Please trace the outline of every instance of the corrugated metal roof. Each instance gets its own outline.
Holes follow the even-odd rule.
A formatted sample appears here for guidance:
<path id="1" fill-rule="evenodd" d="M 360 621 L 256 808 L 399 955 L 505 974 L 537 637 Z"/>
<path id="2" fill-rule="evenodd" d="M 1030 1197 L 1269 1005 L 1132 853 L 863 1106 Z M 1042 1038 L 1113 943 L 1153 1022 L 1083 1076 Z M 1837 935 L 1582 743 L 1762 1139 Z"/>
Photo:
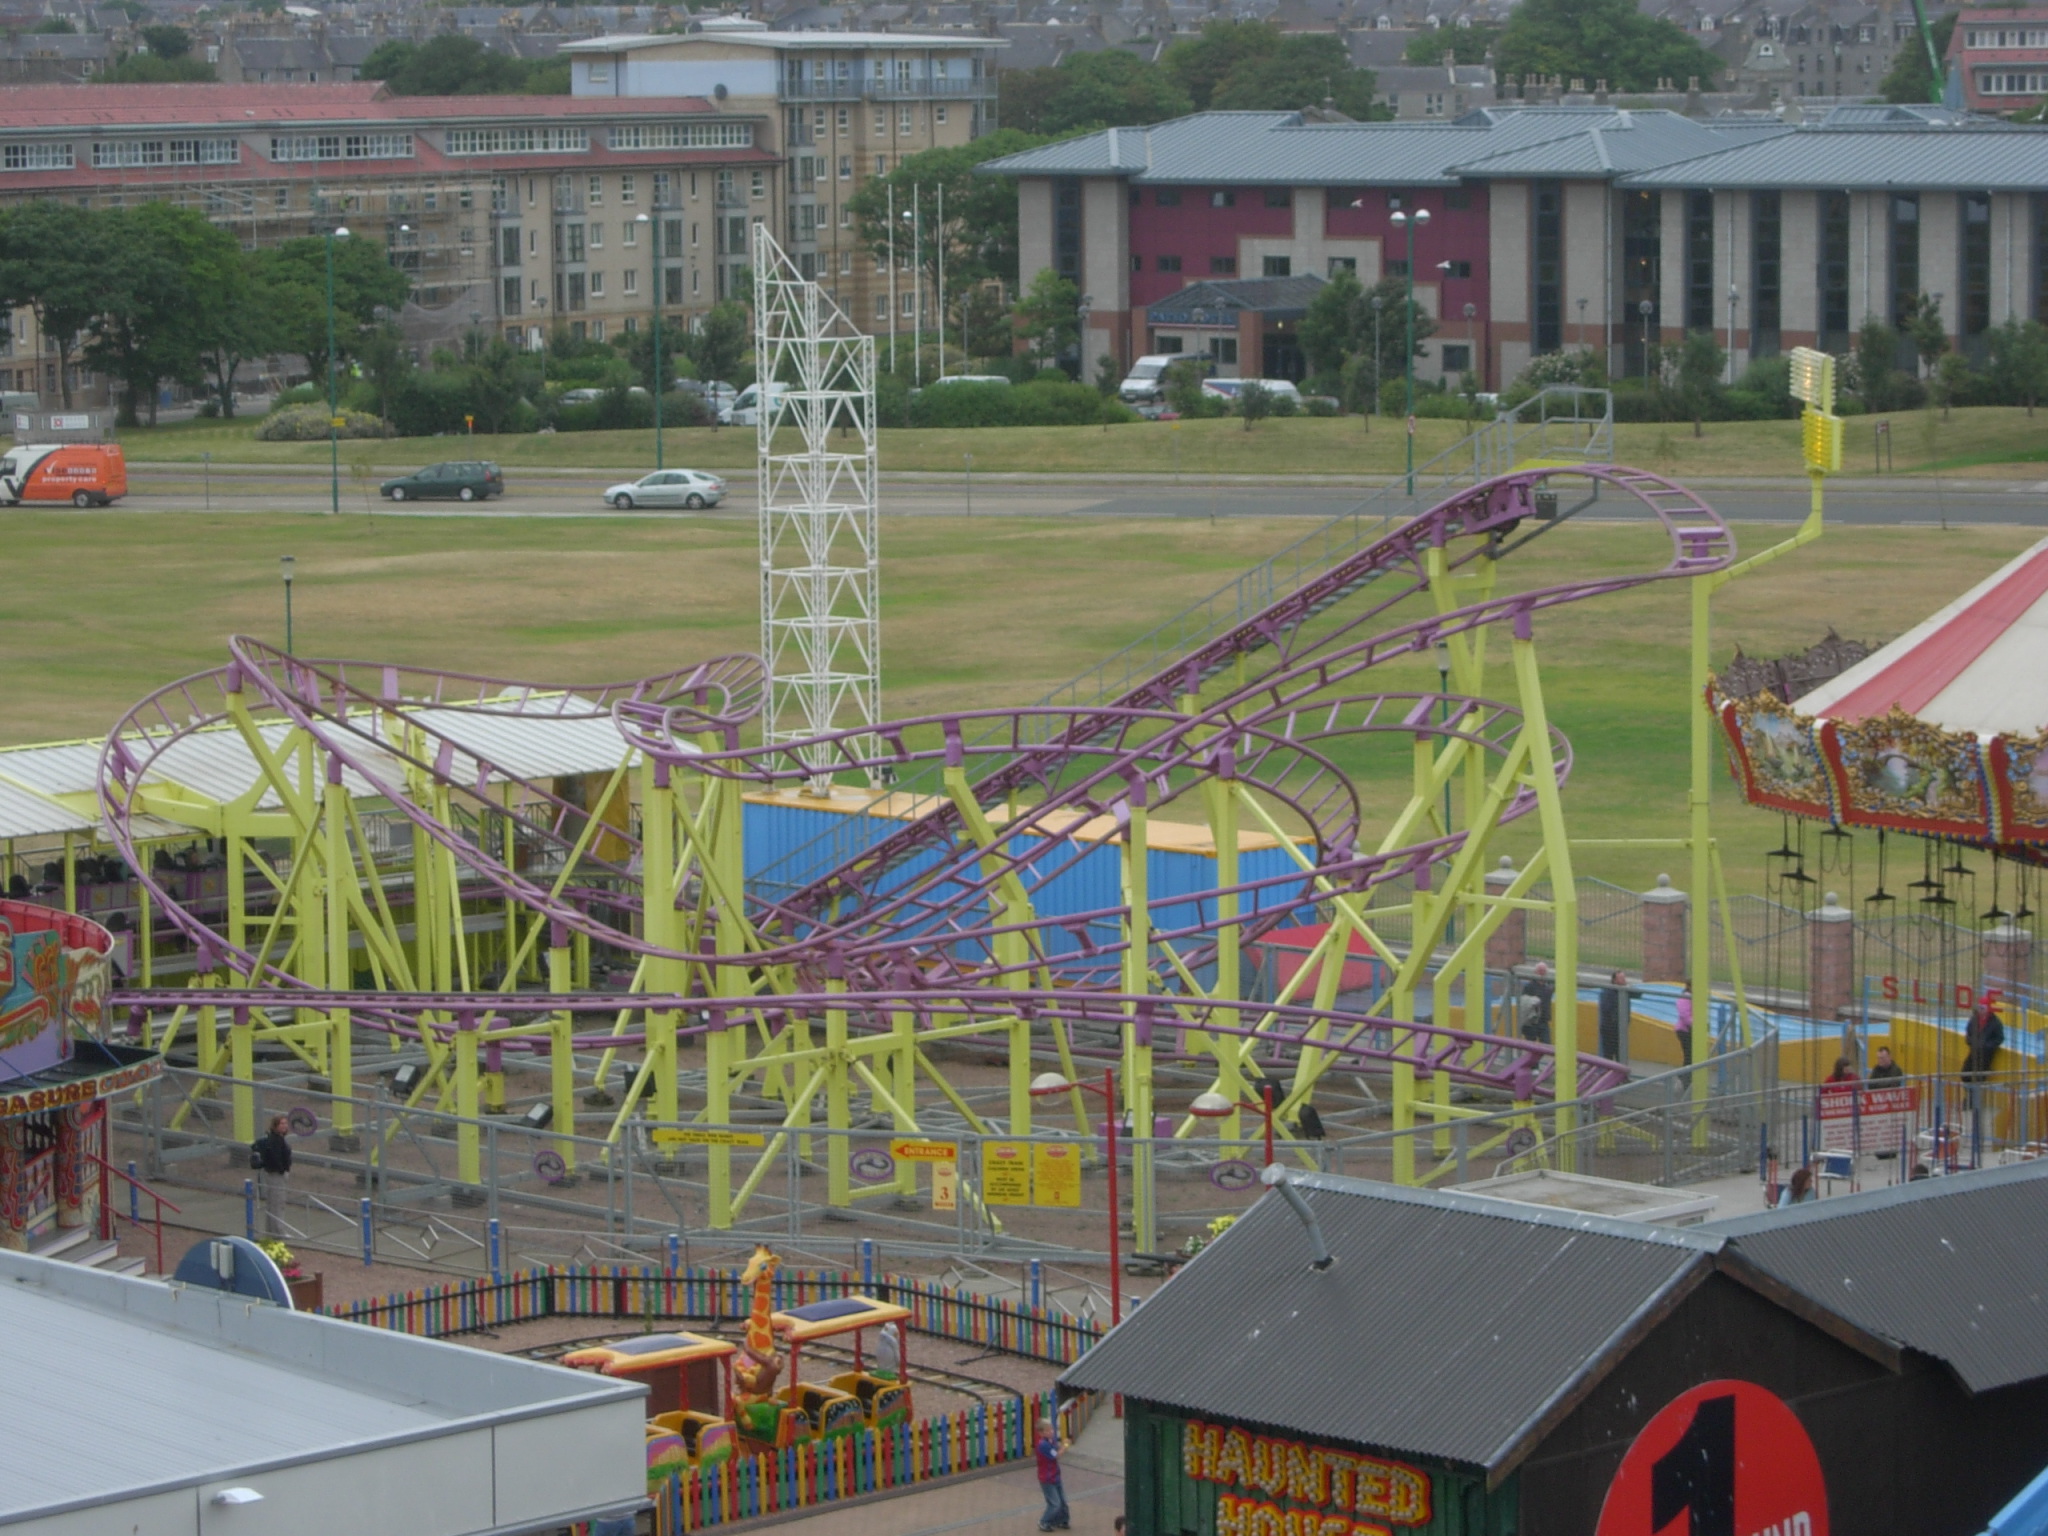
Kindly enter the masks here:
<path id="1" fill-rule="evenodd" d="M 1825 1200 L 1784 1211 L 1726 1220 L 1699 1230 L 1723 1235 L 1741 1257 L 1863 1329 L 1946 1362 L 1972 1393 L 2048 1376 L 2048 1161 L 2036 1161 Z"/>
<path id="2" fill-rule="evenodd" d="M 1270 1193 L 1062 1377 L 1062 1382 L 1412 1455 L 1444 1458 L 1491 1470 L 1510 1464 L 1547 1410 L 1603 1367 L 1632 1322 L 1689 1288 L 1711 1268 L 1720 1239 L 1473 1197 L 1322 1176 L 1295 1178 L 1337 1258 L 1330 1270 L 1315 1272 L 1304 1229 L 1279 1195 Z M 1346 1369 L 1331 1370 L 1333 1349 L 1342 1352 Z"/>
<path id="3" fill-rule="evenodd" d="M 431 708 L 409 710 L 410 716 L 507 773 L 528 779 L 613 770 L 628 754 L 626 744 L 609 716 L 560 718 L 550 714 L 524 715 L 504 710 L 478 707 L 462 709 Z"/>
<path id="4" fill-rule="evenodd" d="M 195 1288 L 175 1288 L 16 1253 L 0 1253 L 0 1380 L 38 1384 L 33 1411 L 9 1414 L 5 1453 L 0 1455 L 0 1523 L 83 1501 L 108 1502 L 155 1487 L 190 1486 L 284 1461 L 342 1455 L 374 1443 L 641 1394 L 632 1384 L 265 1306 Z M 118 1455 L 82 1454 L 94 1444 L 119 1445 Z"/>
<path id="5" fill-rule="evenodd" d="M 56 802 L 0 779 L 0 840 L 60 835 L 68 831 L 91 831 L 96 824 L 92 819 L 66 809 Z"/>
<path id="6" fill-rule="evenodd" d="M 1766 188 L 1836 190 L 1899 188 L 1923 190 L 2026 191 L 2048 189 L 2048 128 L 1971 121 L 1957 126 L 1847 128 L 1826 126 L 1802 127 L 1777 136 L 1624 176 L 1619 185 L 1638 188 Z"/>
<path id="7" fill-rule="evenodd" d="M 1589 106 L 1476 111 L 1451 122 L 1304 123 L 1299 112 L 1203 113 L 1146 128 L 1110 130 L 987 162 L 981 169 L 994 174 L 1069 175 L 1121 174 L 1143 184 L 1442 185 L 1490 175 L 1606 175 L 1704 154 L 1731 142 L 1714 128 L 1666 111 L 1633 111 Z M 1494 157 L 1520 152 L 1506 172 L 1494 169 Z M 1747 127 L 1738 137 L 1752 141 L 1759 130 Z"/>

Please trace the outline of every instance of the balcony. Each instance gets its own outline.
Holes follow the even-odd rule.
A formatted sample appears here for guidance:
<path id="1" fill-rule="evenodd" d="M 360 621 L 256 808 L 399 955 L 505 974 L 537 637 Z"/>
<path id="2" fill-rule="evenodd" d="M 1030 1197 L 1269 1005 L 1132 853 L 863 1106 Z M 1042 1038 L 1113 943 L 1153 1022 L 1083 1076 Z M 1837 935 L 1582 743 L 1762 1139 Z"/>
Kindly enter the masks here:
<path id="1" fill-rule="evenodd" d="M 992 74 L 977 79 L 915 78 L 907 80 L 784 80 L 781 98 L 786 101 L 847 102 L 865 99 L 883 101 L 995 99 L 997 82 Z"/>

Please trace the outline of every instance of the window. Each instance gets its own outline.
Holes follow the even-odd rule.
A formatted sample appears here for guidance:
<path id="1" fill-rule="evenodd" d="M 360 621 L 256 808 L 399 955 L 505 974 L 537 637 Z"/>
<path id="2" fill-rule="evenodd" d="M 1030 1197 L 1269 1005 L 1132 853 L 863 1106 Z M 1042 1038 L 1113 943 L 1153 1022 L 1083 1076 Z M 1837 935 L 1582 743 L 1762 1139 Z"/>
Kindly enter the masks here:
<path id="1" fill-rule="evenodd" d="M 1213 363 L 1224 366 L 1235 366 L 1238 361 L 1238 340 L 1234 337 L 1211 337 L 1208 344 L 1209 355 Z"/>
<path id="2" fill-rule="evenodd" d="M 1237 272 L 1237 261 L 1235 257 L 1223 256 L 1211 257 L 1209 264 L 1211 275 L 1235 276 Z"/>
<path id="3" fill-rule="evenodd" d="M 852 270 L 852 252 L 843 250 L 839 255 L 839 274 L 843 277 L 850 277 Z"/>
<path id="4" fill-rule="evenodd" d="M 1687 194 L 1685 260 L 1685 328 L 1689 331 L 1713 331 L 1716 325 L 1714 266 L 1714 198 L 1711 192 L 1694 191 Z"/>
<path id="5" fill-rule="evenodd" d="M 1470 260 L 1453 259 L 1437 265 L 1436 269 L 1442 278 L 1463 280 L 1472 277 Z"/>
<path id="6" fill-rule="evenodd" d="M 639 225 L 637 220 L 627 220 L 622 223 L 622 244 L 629 248 L 636 247 L 638 243 Z"/>
<path id="7" fill-rule="evenodd" d="M 910 318 L 914 316 L 916 295 L 914 291 L 910 291 L 899 294 L 899 305 L 900 313 L 903 318 Z"/>
<path id="8" fill-rule="evenodd" d="M 887 174 L 888 164 L 888 156 L 878 153 L 874 158 L 874 175 L 883 176 Z"/>
<path id="9" fill-rule="evenodd" d="M 2013 71 L 1979 71 L 1978 76 L 1979 91 L 1987 95 L 2039 95 L 2048 92 L 2048 71 L 2019 72 Z"/>
<path id="10" fill-rule="evenodd" d="M 588 227 L 588 243 L 591 249 L 602 249 L 604 242 L 604 226 L 602 222 L 591 222 Z"/>
<path id="11" fill-rule="evenodd" d="M 910 135 L 914 130 L 914 117 L 915 107 L 906 104 L 898 109 L 898 135 Z"/>
<path id="12" fill-rule="evenodd" d="M 889 320 L 888 299 L 887 294 L 879 294 L 875 297 L 874 306 L 874 318 L 879 323 L 885 323 Z"/>
<path id="13" fill-rule="evenodd" d="M 636 176 L 630 173 L 619 176 L 619 201 L 625 205 L 633 205 L 637 199 Z"/>
<path id="14" fill-rule="evenodd" d="M 589 66 L 588 77 L 591 84 L 602 84 L 609 83 L 610 75 L 610 65 L 606 63 L 593 62 Z"/>
<path id="15" fill-rule="evenodd" d="M 888 118 L 886 108 L 878 107 L 874 110 L 872 133 L 874 137 L 883 137 L 887 135 L 888 129 Z"/>
<path id="16" fill-rule="evenodd" d="M 1235 206 L 1235 192 L 1230 190 L 1220 190 L 1210 193 L 1210 207 L 1215 208 L 1230 208 Z"/>
<path id="17" fill-rule="evenodd" d="M 603 200 L 603 181 L 600 175 L 592 175 L 588 177 L 587 194 L 587 201 L 589 206 L 595 207 L 602 206 Z"/>
<path id="18" fill-rule="evenodd" d="M 1961 199 L 1961 275 L 1962 301 L 1959 312 L 1961 334 L 1966 338 L 1980 336 L 1990 329 L 1991 301 L 1991 247 L 1990 194 L 1983 192 L 1964 193 Z"/>
<path id="19" fill-rule="evenodd" d="M 935 126 L 945 126 L 948 122 L 948 106 L 942 103 L 934 105 L 932 109 Z"/>
<path id="20" fill-rule="evenodd" d="M 1284 187 L 1269 187 L 1264 190 L 1264 206 L 1268 208 L 1289 208 L 1293 205 L 1291 189 Z"/>
<path id="21" fill-rule="evenodd" d="M 520 232 L 517 226 L 501 229 L 501 266 L 514 267 L 521 265 Z"/>
<path id="22" fill-rule="evenodd" d="M 753 124 L 745 122 L 715 122 L 711 123 L 638 123 L 615 125 L 607 133 L 607 146 L 615 151 L 697 148 L 748 148 L 753 146 Z M 581 133 L 587 142 L 575 147 L 588 149 L 587 134 L 584 130 L 523 130 L 529 132 Z M 451 148 L 450 153 L 462 152 Z"/>
<path id="23" fill-rule="evenodd" d="M 1134 273 L 1142 272 L 1143 268 L 1143 259 L 1141 255 L 1133 254 L 1130 259 L 1130 270 Z"/>
<path id="24" fill-rule="evenodd" d="M 682 279 L 683 269 L 679 267 L 664 267 L 663 287 L 663 301 L 674 306 L 683 303 Z M 693 275 L 692 283 L 693 289 L 695 280 Z"/>
<path id="25" fill-rule="evenodd" d="M 1157 270 L 1164 272 L 1172 272 L 1176 273 L 1182 271 L 1182 257 L 1178 255 L 1160 255 L 1157 259 Z"/>
<path id="26" fill-rule="evenodd" d="M 270 141 L 270 158 L 275 163 L 338 160 L 373 160 L 412 158 L 414 154 L 413 136 L 408 133 L 352 133 L 273 136 Z M 95 144 L 94 165 L 125 165 L 165 163 L 161 160 L 101 159 L 100 149 L 120 147 Z"/>
<path id="27" fill-rule="evenodd" d="M 853 162 L 851 156 L 841 156 L 839 160 L 839 178 L 843 181 L 851 181 L 853 172 L 852 168 Z"/>
<path id="28" fill-rule="evenodd" d="M 538 255 L 538 230 L 528 230 L 528 255 Z"/>
<path id="29" fill-rule="evenodd" d="M 750 196 L 757 200 L 763 198 L 766 192 L 766 170 L 756 169 L 751 174 Z"/>
<path id="30" fill-rule="evenodd" d="M 446 153 L 452 156 L 466 156 L 526 153 L 587 153 L 590 149 L 590 134 L 586 128 L 562 127 L 530 128 L 529 127 L 449 129 L 446 138 Z M 410 135 L 365 135 L 364 138 L 397 137 L 407 139 L 406 155 L 411 156 Z M 741 124 L 746 129 L 751 134 L 751 125 Z M 614 140 L 612 148 L 622 147 Z"/>
<path id="31" fill-rule="evenodd" d="M 11 171 L 71 169 L 75 163 L 71 144 L 20 144 L 10 143 L 4 147 L 4 169 Z"/>
<path id="32" fill-rule="evenodd" d="M 1334 277 L 1338 271 L 1343 270 L 1355 274 L 1357 269 L 1357 259 L 1353 257 L 1334 256 L 1327 259 L 1327 275 Z"/>
<path id="33" fill-rule="evenodd" d="M 1920 287 L 1919 196 L 1913 193 L 1893 194 L 1890 200 L 1890 291 L 1889 321 L 1895 326 L 1903 326 L 1917 310 Z"/>
<path id="34" fill-rule="evenodd" d="M 638 295 L 638 269 L 629 268 L 622 271 L 621 282 L 621 289 L 623 296 L 632 297 Z"/>
<path id="35" fill-rule="evenodd" d="M 581 311 L 585 306 L 585 274 L 578 272 L 567 274 L 568 308 L 573 311 Z"/>
<path id="36" fill-rule="evenodd" d="M 850 132 L 850 109 L 846 107 L 838 107 L 836 111 L 836 134 L 842 138 Z"/>
<path id="37" fill-rule="evenodd" d="M 874 256 L 874 275 L 880 277 L 886 276 L 889 269 L 887 258 L 882 253 Z"/>
<path id="38" fill-rule="evenodd" d="M 589 339 L 596 341 L 601 341 L 605 339 L 606 322 L 601 319 L 595 319 L 589 322 Z"/>
<path id="39" fill-rule="evenodd" d="M 1439 117 L 1445 114 L 1445 94 L 1440 92 L 1432 92 L 1424 94 L 1424 117 Z"/>
<path id="40" fill-rule="evenodd" d="M 1054 265 L 1060 276 L 1079 282 L 1081 270 L 1081 184 L 1078 178 L 1057 178 L 1054 183 L 1055 225 L 1053 233 Z"/>
<path id="41" fill-rule="evenodd" d="M 1751 357 L 1775 356 L 1780 349 L 1782 277 L 1782 229 L 1780 196 L 1775 190 L 1752 193 L 1751 218 L 1752 245 L 1751 304 Z"/>
<path id="42" fill-rule="evenodd" d="M 1462 374 L 1472 371 L 1472 350 L 1470 345 L 1446 343 L 1440 347 L 1441 370 L 1445 374 Z"/>
<path id="43" fill-rule="evenodd" d="M 1563 288 L 1563 205 L 1561 184 L 1553 179 L 1533 183 L 1534 217 L 1532 223 L 1532 340 L 1534 352 L 1540 354 L 1558 351 L 1562 344 Z"/>
<path id="44" fill-rule="evenodd" d="M 565 225 L 566 253 L 565 259 L 570 263 L 582 263 L 585 259 L 585 226 L 579 223 Z"/>
<path id="45" fill-rule="evenodd" d="M 1266 277 L 1286 277 L 1291 275 L 1291 258 L 1287 256 L 1267 255 L 1262 258 L 1262 275 Z"/>
<path id="46" fill-rule="evenodd" d="M 1847 343 L 1850 326 L 1850 271 L 1851 208 L 1849 194 L 1841 192 L 1819 193 L 1819 222 L 1818 281 L 1820 301 L 1820 339 L 1823 349 Z"/>
<path id="47" fill-rule="evenodd" d="M 1158 336 L 1155 340 L 1154 350 L 1161 354 L 1178 354 L 1182 352 L 1184 347 L 1184 338 L 1180 336 Z"/>
<path id="48" fill-rule="evenodd" d="M 1155 206 L 1162 207 L 1175 207 L 1180 206 L 1181 200 L 1180 188 L 1162 187 L 1155 191 Z"/>
<path id="49" fill-rule="evenodd" d="M 657 208 L 669 206 L 672 201 L 672 184 L 670 172 L 653 172 L 652 183 L 652 193 L 653 205 Z"/>
<path id="50" fill-rule="evenodd" d="M 638 317 L 629 316 L 624 319 L 622 329 L 628 335 L 638 334 Z"/>
<path id="51" fill-rule="evenodd" d="M 839 210 L 839 227 L 843 229 L 850 229 L 852 225 L 852 215 L 850 205 L 842 204 Z"/>
<path id="52" fill-rule="evenodd" d="M 509 316 L 517 316 L 521 310 L 521 283 L 517 275 L 502 279 L 501 290 L 501 300 L 502 312 Z"/>
<path id="53" fill-rule="evenodd" d="M 589 293 L 592 298 L 604 298 L 605 280 L 605 274 L 601 272 L 594 272 L 589 274 Z"/>
<path id="54" fill-rule="evenodd" d="M 1388 258 L 1383 261 L 1383 271 L 1386 276 L 1405 278 L 1409 275 L 1409 261 L 1405 258 Z"/>
<path id="55" fill-rule="evenodd" d="M 1455 187 L 1447 190 L 1445 197 L 1446 209 L 1461 211 L 1470 210 L 1472 203 L 1471 189 L 1464 187 Z"/>

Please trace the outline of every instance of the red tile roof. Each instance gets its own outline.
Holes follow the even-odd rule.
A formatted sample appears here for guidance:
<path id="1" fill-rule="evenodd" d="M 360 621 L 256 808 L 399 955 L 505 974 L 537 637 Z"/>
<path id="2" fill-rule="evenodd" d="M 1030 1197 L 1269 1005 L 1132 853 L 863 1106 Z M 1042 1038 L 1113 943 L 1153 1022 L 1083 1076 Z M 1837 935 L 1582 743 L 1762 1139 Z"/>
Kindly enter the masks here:
<path id="1" fill-rule="evenodd" d="M 574 97 L 559 95 L 401 97 L 388 95 L 382 82 L 336 84 L 51 85 L 0 87 L 0 132 L 49 127 L 114 128 L 185 125 L 221 127 L 278 123 L 349 122 L 400 123 L 419 120 L 608 118 L 716 112 L 712 103 L 701 97 Z"/>

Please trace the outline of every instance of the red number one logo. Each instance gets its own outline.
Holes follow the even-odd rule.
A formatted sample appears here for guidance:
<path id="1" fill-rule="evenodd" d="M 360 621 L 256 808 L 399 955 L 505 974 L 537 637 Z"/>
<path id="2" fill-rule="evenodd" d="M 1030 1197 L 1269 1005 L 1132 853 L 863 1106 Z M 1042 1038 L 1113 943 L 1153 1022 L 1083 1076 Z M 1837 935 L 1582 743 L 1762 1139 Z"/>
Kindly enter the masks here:
<path id="1" fill-rule="evenodd" d="M 1826 1490 L 1818 1456 L 1798 1416 L 1777 1396 L 1753 1383 L 1721 1379 L 1694 1388 L 1668 1403 L 1636 1436 L 1607 1492 L 1596 1536 L 1784 1536 L 1829 1536 Z"/>

